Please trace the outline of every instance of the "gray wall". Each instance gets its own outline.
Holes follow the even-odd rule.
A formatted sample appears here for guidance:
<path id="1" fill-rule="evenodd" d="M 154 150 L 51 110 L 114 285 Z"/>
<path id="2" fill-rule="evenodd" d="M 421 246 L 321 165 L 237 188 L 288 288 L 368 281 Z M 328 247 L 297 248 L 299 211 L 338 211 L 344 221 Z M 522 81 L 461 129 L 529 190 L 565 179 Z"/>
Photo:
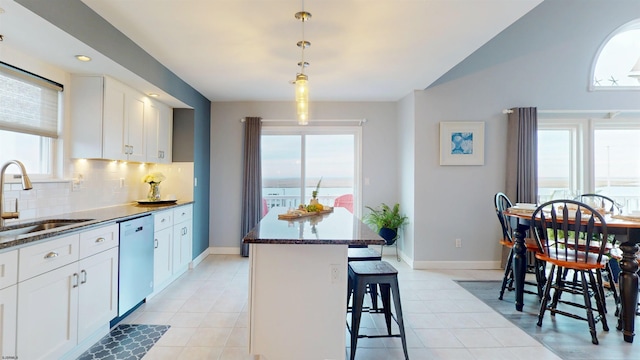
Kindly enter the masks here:
<path id="1" fill-rule="evenodd" d="M 212 102 L 211 149 L 211 220 L 210 244 L 218 252 L 232 252 L 239 247 L 242 236 L 240 222 L 241 213 L 242 155 L 243 124 L 239 120 L 248 116 L 259 116 L 265 119 L 295 119 L 295 106 L 293 102 Z M 377 206 L 380 202 L 391 203 L 397 201 L 398 188 L 397 179 L 397 149 L 396 102 L 315 102 L 311 100 L 310 107 L 313 113 L 313 119 L 368 119 L 362 128 L 362 157 L 362 178 L 370 178 L 370 185 L 364 185 L 362 191 L 364 205 Z"/>
<path id="2" fill-rule="evenodd" d="M 209 220 L 209 165 L 210 101 L 143 50 L 79 0 L 60 0 L 52 1 L 30 0 L 17 0 L 21 5 L 105 55 L 129 70 L 165 91 L 193 108 L 194 177 L 198 178 L 198 186 L 194 187 L 194 234 L 193 255 L 197 256 L 208 247 Z"/>
<path id="3" fill-rule="evenodd" d="M 640 16 L 640 1 L 582 0 L 546 0 L 441 78 L 432 87 L 408 96 L 415 96 L 415 126 L 404 135 L 411 136 L 414 130 L 417 137 L 415 152 L 415 235 L 415 260 L 420 267 L 439 261 L 469 261 L 489 262 L 499 259 L 499 229 L 492 203 L 492 195 L 505 187 L 506 116 L 501 111 L 512 107 L 534 106 L 541 110 L 579 110 L 640 109 L 640 91 L 588 91 L 591 67 L 600 46 L 610 33 L 624 24 Z M 439 121 L 485 121 L 485 166 L 439 166 Z M 454 248 L 454 238 L 463 238 L 463 248 Z"/>

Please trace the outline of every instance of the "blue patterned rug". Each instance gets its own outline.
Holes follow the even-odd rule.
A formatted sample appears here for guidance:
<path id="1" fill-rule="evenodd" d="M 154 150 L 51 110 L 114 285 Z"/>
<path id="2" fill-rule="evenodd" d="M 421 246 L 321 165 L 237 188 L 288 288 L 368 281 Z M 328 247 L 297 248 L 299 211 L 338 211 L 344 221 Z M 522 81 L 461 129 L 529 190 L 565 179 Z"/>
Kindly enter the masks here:
<path id="1" fill-rule="evenodd" d="M 78 360 L 113 360 L 126 359 L 128 360 L 141 359 L 170 327 L 169 325 L 150 325 L 128 324 L 121 324 L 112 329 L 110 333 L 106 335 L 78 358 Z"/>

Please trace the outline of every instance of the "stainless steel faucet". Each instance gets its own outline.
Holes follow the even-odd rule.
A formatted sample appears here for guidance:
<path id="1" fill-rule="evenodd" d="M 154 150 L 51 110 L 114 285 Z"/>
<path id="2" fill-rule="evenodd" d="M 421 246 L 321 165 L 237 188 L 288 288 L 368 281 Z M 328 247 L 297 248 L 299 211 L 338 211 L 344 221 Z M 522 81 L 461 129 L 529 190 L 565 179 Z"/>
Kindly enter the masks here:
<path id="1" fill-rule="evenodd" d="M 16 160 L 11 160 L 3 165 L 0 171 L 0 227 L 3 227 L 5 219 L 15 219 L 19 218 L 18 205 L 18 200 L 16 200 L 15 212 L 4 212 L 4 187 L 5 183 L 4 178 L 6 170 L 9 165 L 14 164 L 20 168 L 21 172 L 21 177 L 22 187 L 24 190 L 28 190 L 32 189 L 32 184 L 27 174 L 24 165 L 20 161 Z"/>

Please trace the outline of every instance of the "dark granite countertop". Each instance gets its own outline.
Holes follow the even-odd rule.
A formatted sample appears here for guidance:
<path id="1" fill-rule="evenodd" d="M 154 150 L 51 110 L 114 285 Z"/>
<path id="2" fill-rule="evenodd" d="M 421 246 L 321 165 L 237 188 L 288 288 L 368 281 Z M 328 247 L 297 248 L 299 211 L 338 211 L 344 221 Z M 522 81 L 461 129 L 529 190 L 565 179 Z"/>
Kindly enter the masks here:
<path id="1" fill-rule="evenodd" d="M 165 210 L 184 205 L 193 203 L 193 201 L 179 201 L 175 203 L 156 205 L 142 205 L 135 202 L 123 205 L 75 212 L 43 218 L 31 219 L 0 228 L 0 232 L 21 227 L 25 224 L 38 224 L 53 220 L 68 220 L 77 221 L 71 224 L 47 230 L 19 235 L 0 236 L 0 251 L 8 250 L 50 238 L 83 230 L 87 230 L 94 227 L 106 225 L 110 223 L 115 223 Z M 79 221 L 85 219 L 89 221 Z"/>
<path id="2" fill-rule="evenodd" d="M 325 214 L 306 217 L 293 220 L 278 220 L 278 214 L 286 213 L 286 208 L 272 208 L 269 212 L 243 239 L 243 243 L 272 244 L 309 244 L 338 245 L 342 244 L 353 245 L 380 245 L 386 243 L 383 239 L 359 219 L 343 208 L 334 208 L 333 212 Z"/>

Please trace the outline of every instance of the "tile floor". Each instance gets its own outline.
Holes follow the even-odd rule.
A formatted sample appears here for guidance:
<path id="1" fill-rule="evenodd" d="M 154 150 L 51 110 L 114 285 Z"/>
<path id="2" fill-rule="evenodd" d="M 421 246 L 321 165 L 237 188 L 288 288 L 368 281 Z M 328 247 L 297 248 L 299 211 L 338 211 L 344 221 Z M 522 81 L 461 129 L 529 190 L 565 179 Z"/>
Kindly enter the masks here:
<path id="1" fill-rule="evenodd" d="M 394 257 L 384 258 L 398 269 L 409 354 L 411 360 L 432 359 L 561 359 L 552 352 L 458 285 L 454 280 L 495 280 L 501 278 L 503 272 L 496 270 L 441 270 L 437 271 L 413 270 L 404 263 L 397 262 Z M 122 323 L 165 324 L 172 326 L 145 356 L 144 360 L 167 359 L 217 359 L 221 360 L 240 359 L 255 360 L 247 351 L 247 317 L 248 259 L 235 255 L 210 255 L 194 269 L 184 275 L 125 319 Z M 359 339 L 356 359 L 383 360 L 404 359 L 399 339 Z M 385 328 L 382 315 L 365 315 L 361 325 L 364 331 L 373 334 Z"/>

